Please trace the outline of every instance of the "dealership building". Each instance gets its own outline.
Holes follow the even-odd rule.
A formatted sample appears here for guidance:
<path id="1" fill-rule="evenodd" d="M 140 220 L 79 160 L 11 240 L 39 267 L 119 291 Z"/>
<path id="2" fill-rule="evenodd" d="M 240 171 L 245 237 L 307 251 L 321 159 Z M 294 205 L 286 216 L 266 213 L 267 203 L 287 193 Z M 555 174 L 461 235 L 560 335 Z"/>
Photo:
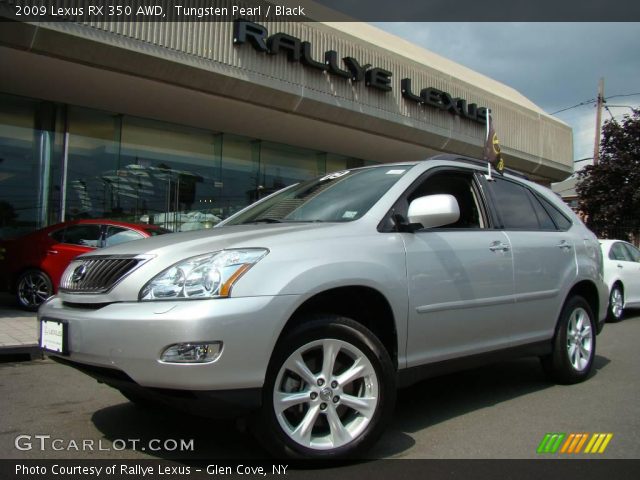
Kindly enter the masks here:
<path id="1" fill-rule="evenodd" d="M 572 171 L 572 132 L 569 126 L 550 116 L 516 90 L 365 23 L 281 22 L 237 22 L 119 22 L 34 23 L 2 22 L 0 30 L 0 238 L 65 220 L 84 218 L 112 218 L 161 224 L 173 230 L 206 228 L 281 187 L 331 171 L 386 162 L 417 160 L 442 152 L 481 158 L 485 135 L 485 117 L 490 109 L 507 165 L 544 184 L 565 179 Z"/>

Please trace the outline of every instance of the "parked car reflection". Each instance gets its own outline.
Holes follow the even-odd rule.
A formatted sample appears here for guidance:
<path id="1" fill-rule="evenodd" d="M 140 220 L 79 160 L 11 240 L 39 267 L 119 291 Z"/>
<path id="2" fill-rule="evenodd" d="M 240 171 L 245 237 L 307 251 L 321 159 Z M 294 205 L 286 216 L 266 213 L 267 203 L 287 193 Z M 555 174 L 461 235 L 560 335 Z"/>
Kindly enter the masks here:
<path id="1" fill-rule="evenodd" d="M 170 233 L 167 229 L 153 225 L 125 223 L 104 219 L 86 219 L 66 222 L 50 226 L 15 239 L 0 242 L 0 251 L 4 250 L 0 258 L 0 288 L 15 292 L 18 305 L 25 309 L 35 311 L 47 298 L 56 293 L 61 276 L 66 267 L 76 256 L 93 250 L 147 237 Z"/>

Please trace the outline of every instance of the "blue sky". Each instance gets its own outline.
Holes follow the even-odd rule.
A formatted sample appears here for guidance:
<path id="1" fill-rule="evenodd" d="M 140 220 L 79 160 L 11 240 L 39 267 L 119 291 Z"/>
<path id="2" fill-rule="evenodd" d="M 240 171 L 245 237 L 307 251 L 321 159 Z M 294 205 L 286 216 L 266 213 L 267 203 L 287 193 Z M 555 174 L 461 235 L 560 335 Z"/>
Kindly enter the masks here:
<path id="1" fill-rule="evenodd" d="M 426 49 L 455 61 L 514 88 L 549 113 L 596 98 L 599 77 L 605 77 L 605 96 L 640 93 L 640 23 L 374 23 L 377 27 L 392 33 Z M 593 157 L 595 129 L 595 106 L 590 104 L 559 113 L 555 116 L 572 126 L 574 133 L 574 160 Z M 610 105 L 640 106 L 640 95 L 608 99 Z M 603 119 L 610 119 L 612 115 L 619 119 L 631 110 L 626 107 L 610 107 L 611 114 L 604 112 Z M 580 162 L 575 167 L 585 166 L 588 162 Z"/>

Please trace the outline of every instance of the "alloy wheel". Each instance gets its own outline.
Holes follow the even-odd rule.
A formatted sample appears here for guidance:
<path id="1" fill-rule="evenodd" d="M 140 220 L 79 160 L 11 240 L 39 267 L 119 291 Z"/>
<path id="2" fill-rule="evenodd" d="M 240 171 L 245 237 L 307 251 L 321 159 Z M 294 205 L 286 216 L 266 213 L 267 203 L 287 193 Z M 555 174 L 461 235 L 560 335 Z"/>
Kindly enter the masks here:
<path id="1" fill-rule="evenodd" d="M 621 319 L 623 312 L 623 295 L 621 291 L 617 286 L 611 292 L 610 300 L 611 312 L 615 319 Z"/>
<path id="2" fill-rule="evenodd" d="M 583 308 L 577 307 L 571 314 L 568 325 L 567 334 L 567 350 L 571 364 L 575 370 L 582 371 L 586 369 L 590 361 L 593 349 L 593 334 L 589 318 L 587 313 Z"/>
<path id="3" fill-rule="evenodd" d="M 282 365 L 276 379 L 273 394 L 273 406 L 276 417 L 283 431 L 291 440 L 304 447 L 315 450 L 326 450 L 339 448 L 358 438 L 366 429 L 377 411 L 379 400 L 379 379 L 371 362 L 362 351 L 350 343 L 336 339 L 322 339 L 305 344 L 293 352 Z"/>
<path id="4" fill-rule="evenodd" d="M 35 271 L 25 273 L 20 279 L 17 288 L 18 299 L 23 306 L 27 308 L 35 308 L 40 305 L 52 295 L 50 285 L 47 278 L 46 279 L 42 273 Z"/>

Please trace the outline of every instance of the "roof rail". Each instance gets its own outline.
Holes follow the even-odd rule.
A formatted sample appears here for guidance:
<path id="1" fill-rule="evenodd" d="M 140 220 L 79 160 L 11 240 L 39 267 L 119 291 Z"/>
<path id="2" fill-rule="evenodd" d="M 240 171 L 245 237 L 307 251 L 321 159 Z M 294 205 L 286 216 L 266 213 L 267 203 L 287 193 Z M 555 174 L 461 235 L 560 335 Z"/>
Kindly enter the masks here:
<path id="1" fill-rule="evenodd" d="M 446 160 L 462 162 L 472 164 L 477 166 L 486 167 L 487 161 L 478 159 L 471 157 L 461 155 L 449 154 L 439 154 L 428 158 L 427 160 Z M 509 174 L 527 180 L 531 179 L 525 174 L 521 172 L 506 167 L 503 171 Z"/>

